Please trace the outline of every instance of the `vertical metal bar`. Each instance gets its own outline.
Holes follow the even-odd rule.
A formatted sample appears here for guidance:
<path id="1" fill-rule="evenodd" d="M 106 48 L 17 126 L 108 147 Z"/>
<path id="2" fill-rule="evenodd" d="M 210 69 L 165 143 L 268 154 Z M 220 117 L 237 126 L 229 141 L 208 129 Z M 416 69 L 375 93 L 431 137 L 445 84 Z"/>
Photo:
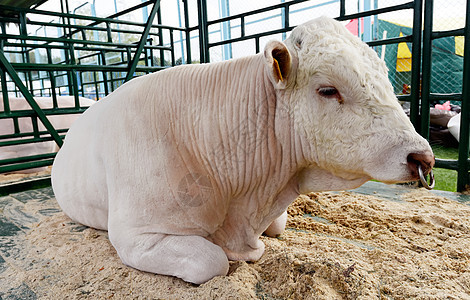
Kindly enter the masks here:
<path id="1" fill-rule="evenodd" d="M 170 37 L 171 53 L 171 62 L 172 66 L 175 66 L 175 57 L 174 48 L 175 50 L 174 44 L 173 29 L 170 29 Z"/>
<path id="2" fill-rule="evenodd" d="M 78 108 L 80 107 L 79 100 L 79 85 L 77 75 L 77 71 L 74 69 L 70 69 L 72 70 L 68 72 L 70 74 L 71 82 L 71 90 L 68 92 L 74 96 L 75 103 L 75 107 Z M 70 64 L 72 65 L 76 65 L 75 50 L 74 45 L 73 43 L 69 43 L 70 59 Z M 82 81 L 80 79 L 80 86 Z"/>
<path id="3" fill-rule="evenodd" d="M 127 74 L 125 78 L 125 82 L 129 81 L 133 76 L 139 61 L 140 55 L 143 49 L 146 42 L 147 42 L 147 38 L 154 20 L 156 14 L 160 7 L 160 0 L 157 0 L 154 5 L 150 14 L 148 18 L 147 23 L 145 27 L 140 40 L 137 47 L 133 58 L 129 65 L 129 69 Z"/>
<path id="4" fill-rule="evenodd" d="M 206 0 L 198 0 L 198 10 L 199 22 L 198 26 L 199 32 L 200 57 L 200 63 L 206 63 L 210 61 L 208 44 L 209 42 L 207 19 L 207 4 Z"/>
<path id="5" fill-rule="evenodd" d="M 33 131 L 33 135 L 35 138 L 39 138 L 40 137 L 39 132 L 38 122 L 37 117 L 34 116 L 32 117 L 31 118 L 32 127 Z"/>
<path id="6" fill-rule="evenodd" d="M 31 107 L 36 113 L 38 117 L 44 125 L 55 141 L 60 148 L 64 142 L 63 141 L 46 116 L 27 89 L 24 85 L 14 69 L 3 54 L 3 51 L 0 51 L 0 66 L 8 73 L 12 80 L 17 86 Z"/>
<path id="7" fill-rule="evenodd" d="M 48 71 L 49 79 L 51 86 L 51 94 L 53 103 L 53 107 L 56 108 L 58 107 L 56 89 L 56 83 L 54 73 L 53 71 Z M 49 48 L 46 49 L 47 56 L 47 60 L 49 64 L 53 64 L 52 59 L 51 49 Z"/>
<path id="8" fill-rule="evenodd" d="M 112 36 L 112 32 L 110 22 L 106 22 L 106 29 L 107 35 L 107 39 L 109 43 L 113 43 Z"/>
<path id="9" fill-rule="evenodd" d="M 424 10 L 424 20 L 422 60 L 422 85 L 421 96 L 420 133 L 423 137 L 429 140 L 429 123 L 430 103 L 429 99 L 430 93 L 431 76 L 432 66 L 432 42 L 433 20 L 433 0 L 426 0 Z"/>
<path id="10" fill-rule="evenodd" d="M 186 60 L 185 59 L 185 55 L 183 41 L 183 32 L 181 31 L 179 31 L 179 41 L 181 52 L 181 64 L 184 64 Z M 178 0 L 176 0 L 177 5 L 178 17 L 178 25 L 181 29 L 182 26 L 181 13 L 180 1 Z"/>
<path id="11" fill-rule="evenodd" d="M 410 112 L 410 119 L 414 126 L 417 131 L 420 131 L 419 116 L 420 99 L 421 87 L 421 44 L 422 16 L 422 0 L 415 0 L 414 3 L 413 13 L 412 52 L 412 64 L 411 79 Z"/>
<path id="12" fill-rule="evenodd" d="M 469 165 L 468 158 L 469 154 L 470 126 L 470 86 L 468 83 L 470 79 L 470 1 L 467 1 L 466 14 L 466 20 L 464 34 L 465 34 L 464 49 L 463 72 L 462 99 L 460 129 L 459 147 L 458 170 L 457 191 L 463 191 L 468 188 L 469 182 Z"/>
<path id="13" fill-rule="evenodd" d="M 14 131 L 15 135 L 18 135 L 20 132 L 19 122 L 17 117 L 14 117 L 13 119 Z"/>
<path id="14" fill-rule="evenodd" d="M 19 18 L 20 22 L 19 27 L 21 39 L 21 45 L 25 44 L 25 39 L 26 39 L 28 35 L 27 30 L 27 22 L 26 13 L 22 12 L 19 13 Z M 32 75 L 31 70 L 29 70 L 24 72 L 25 80 L 26 83 L 29 88 L 31 93 L 33 93 L 33 88 Z M 27 48 L 23 45 L 21 48 L 23 62 L 30 63 L 29 53 Z"/>
<path id="15" fill-rule="evenodd" d="M 7 78 L 5 70 L 2 68 L 0 68 L 0 76 L 2 92 L 3 104 L 5 114 L 10 112 L 9 100 L 8 93 Z M 0 51 L 3 52 L 3 51 L 0 47 Z"/>
<path id="16" fill-rule="evenodd" d="M 114 72 L 110 72 L 110 82 L 111 92 L 115 90 L 114 87 L 114 82 L 115 82 L 113 74 L 114 74 Z M 106 95 L 108 95 L 107 93 Z"/>
<path id="17" fill-rule="evenodd" d="M 106 96 L 109 92 L 108 87 L 108 82 L 107 75 L 105 71 L 103 71 L 102 74 L 103 79 L 104 91 L 104 92 Z M 101 63 L 102 65 L 106 65 L 106 54 L 104 51 L 100 51 L 100 55 Z M 99 98 L 98 96 L 97 101 Z"/>
<path id="18" fill-rule="evenodd" d="M 341 17 L 345 16 L 346 12 L 345 14 L 345 4 L 346 0 L 340 0 L 340 17 Z"/>
<path id="19" fill-rule="evenodd" d="M 190 40 L 191 38 L 189 30 L 188 31 L 189 25 L 189 16 L 188 5 L 187 0 L 183 0 L 184 14 L 185 30 L 186 28 L 185 34 L 186 32 L 186 45 L 187 57 L 186 62 L 187 64 L 191 64 L 192 63 L 191 54 L 191 44 Z"/>
<path id="20" fill-rule="evenodd" d="M 242 16 L 241 19 L 241 37 L 245 37 L 245 16 Z"/>
<path id="21" fill-rule="evenodd" d="M 158 33 L 159 45 L 162 46 L 164 45 L 163 32 L 162 28 L 158 28 Z M 160 54 L 160 64 L 163 66 L 165 66 L 165 53 L 163 49 L 159 50 Z M 158 24 L 162 24 L 161 10 L 159 9 L 157 12 L 157 22 Z"/>

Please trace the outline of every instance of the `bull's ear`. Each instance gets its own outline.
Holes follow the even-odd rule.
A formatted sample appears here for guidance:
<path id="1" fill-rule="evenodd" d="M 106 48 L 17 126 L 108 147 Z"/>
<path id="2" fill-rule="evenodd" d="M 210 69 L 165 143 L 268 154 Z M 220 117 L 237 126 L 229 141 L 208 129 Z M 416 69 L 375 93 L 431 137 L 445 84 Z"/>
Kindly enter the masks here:
<path id="1" fill-rule="evenodd" d="M 279 89 L 282 89 L 286 87 L 288 83 L 289 75 L 291 74 L 292 62 L 291 56 L 285 44 L 281 42 L 277 41 L 271 41 L 265 46 L 264 53 L 265 61 L 269 76 L 275 87 Z"/>

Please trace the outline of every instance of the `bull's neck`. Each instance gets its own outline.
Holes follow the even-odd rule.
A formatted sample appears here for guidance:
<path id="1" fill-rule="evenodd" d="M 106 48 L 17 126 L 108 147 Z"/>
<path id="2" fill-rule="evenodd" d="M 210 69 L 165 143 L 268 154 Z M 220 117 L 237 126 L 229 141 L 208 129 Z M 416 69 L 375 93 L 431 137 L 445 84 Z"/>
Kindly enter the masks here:
<path id="1" fill-rule="evenodd" d="M 208 152 L 205 163 L 214 177 L 219 179 L 225 191 L 229 192 L 232 196 L 253 194 L 253 197 L 270 196 L 280 191 L 293 175 L 295 167 L 295 162 L 292 156 L 292 123 L 290 110 L 278 100 L 280 92 L 275 90 L 266 73 L 262 55 L 254 56 L 214 65 L 209 79 L 216 88 L 221 88 L 220 94 L 214 98 L 215 102 L 209 104 L 218 107 L 212 110 L 218 114 L 218 124 L 211 129 L 205 137 Z"/>

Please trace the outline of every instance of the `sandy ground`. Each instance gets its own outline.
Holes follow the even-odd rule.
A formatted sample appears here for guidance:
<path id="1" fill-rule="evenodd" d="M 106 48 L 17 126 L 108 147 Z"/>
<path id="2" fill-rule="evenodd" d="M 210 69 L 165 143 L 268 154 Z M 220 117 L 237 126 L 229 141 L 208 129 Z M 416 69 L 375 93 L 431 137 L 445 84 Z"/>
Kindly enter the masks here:
<path id="1" fill-rule="evenodd" d="M 18 288 L 23 289 L 22 295 L 32 295 L 40 299 L 175 299 L 470 299 L 470 206 L 432 194 L 420 189 L 405 194 L 394 201 L 349 192 L 335 193 L 318 193 L 299 197 L 289 208 L 288 230 L 278 238 L 261 237 L 267 248 L 262 258 L 254 263 L 232 262 L 228 276 L 215 278 L 199 286 L 186 283 L 176 278 L 145 273 L 123 265 L 108 240 L 106 232 L 87 228 L 73 222 L 59 210 L 53 198 L 41 197 L 6 205 L 3 214 L 24 224 L 22 231 L 10 239 L 13 246 L 3 256 L 10 267 L 0 271 L 0 292 L 0 296 L 18 295 Z"/>

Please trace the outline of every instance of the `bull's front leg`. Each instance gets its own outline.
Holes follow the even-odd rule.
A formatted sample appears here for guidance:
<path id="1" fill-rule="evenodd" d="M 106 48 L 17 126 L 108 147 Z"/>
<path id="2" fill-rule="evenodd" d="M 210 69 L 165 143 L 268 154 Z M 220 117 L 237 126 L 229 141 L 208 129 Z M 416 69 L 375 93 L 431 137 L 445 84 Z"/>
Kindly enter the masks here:
<path id="1" fill-rule="evenodd" d="M 181 236 L 152 233 L 135 233 L 135 230 L 118 231 L 110 227 L 109 232 L 109 238 L 124 264 L 143 271 L 165 275 L 175 276 L 189 282 L 197 284 L 201 284 L 211 279 L 216 276 L 223 276 L 228 273 L 229 265 L 227 257 L 222 248 L 212 243 L 200 236 Z"/>
<path id="2" fill-rule="evenodd" d="M 270 237 L 276 237 L 280 235 L 284 232 L 286 226 L 287 218 L 287 211 L 284 211 L 283 214 L 273 221 L 269 227 L 265 230 L 264 234 Z"/>

